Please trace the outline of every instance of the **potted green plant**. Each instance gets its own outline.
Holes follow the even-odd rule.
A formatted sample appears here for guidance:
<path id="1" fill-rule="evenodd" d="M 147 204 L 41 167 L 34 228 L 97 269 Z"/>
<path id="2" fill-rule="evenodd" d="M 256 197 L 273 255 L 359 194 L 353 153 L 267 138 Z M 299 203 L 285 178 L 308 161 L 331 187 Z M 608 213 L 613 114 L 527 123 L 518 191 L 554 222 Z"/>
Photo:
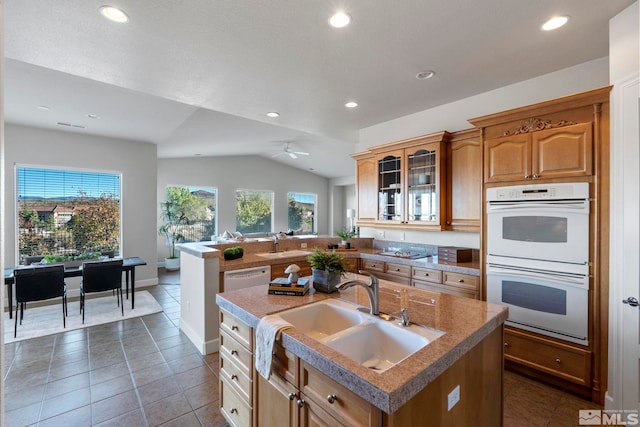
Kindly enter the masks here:
<path id="1" fill-rule="evenodd" d="M 350 248 L 350 242 L 349 242 L 352 238 L 356 236 L 356 232 L 348 230 L 344 230 L 336 233 L 338 237 L 340 237 L 345 248 L 348 249 Z"/>
<path id="2" fill-rule="evenodd" d="M 313 285 L 316 290 L 325 293 L 331 293 L 337 291 L 336 287 L 340 282 L 341 278 L 346 271 L 346 265 L 343 256 L 335 251 L 325 252 L 316 247 L 312 254 L 308 256 L 307 260 L 312 268 Z"/>
<path id="3" fill-rule="evenodd" d="M 167 187 L 166 202 L 160 203 L 161 211 L 161 219 L 163 223 L 159 228 L 159 234 L 166 237 L 169 248 L 169 257 L 165 258 L 165 270 L 178 270 L 180 266 L 180 261 L 176 251 L 176 244 L 184 240 L 183 230 L 190 224 L 196 221 L 200 220 L 206 216 L 206 202 L 191 193 L 188 188 L 178 187 Z"/>

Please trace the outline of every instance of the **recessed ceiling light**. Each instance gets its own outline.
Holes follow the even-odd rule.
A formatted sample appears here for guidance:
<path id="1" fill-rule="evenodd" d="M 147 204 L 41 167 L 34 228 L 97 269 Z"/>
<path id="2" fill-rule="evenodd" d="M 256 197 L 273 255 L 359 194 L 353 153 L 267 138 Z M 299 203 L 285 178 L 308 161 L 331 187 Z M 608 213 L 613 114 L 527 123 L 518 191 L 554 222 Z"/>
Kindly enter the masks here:
<path id="1" fill-rule="evenodd" d="M 435 72 L 432 70 L 425 70 L 427 71 L 423 71 L 416 74 L 416 79 L 420 80 L 424 80 L 432 78 L 434 75 L 435 77 Z"/>
<path id="2" fill-rule="evenodd" d="M 266 115 L 269 117 L 274 118 L 278 117 L 281 115 L 277 112 L 268 112 Z"/>
<path id="3" fill-rule="evenodd" d="M 342 28 L 350 24 L 351 19 L 350 15 L 343 11 L 339 11 L 333 15 L 329 20 L 330 25 L 336 28 Z"/>
<path id="4" fill-rule="evenodd" d="M 358 103 L 356 102 L 350 101 L 352 102 L 347 102 L 345 105 L 345 107 L 350 108 L 354 108 L 358 106 Z"/>
<path id="5" fill-rule="evenodd" d="M 47 111 L 51 108 L 45 105 L 38 105 L 37 107 L 38 109 Z"/>
<path id="6" fill-rule="evenodd" d="M 95 119 L 100 119 L 100 116 L 93 114 L 88 114 L 86 115 L 88 118 Z"/>
<path id="7" fill-rule="evenodd" d="M 124 23 L 129 20 L 128 16 L 125 12 L 118 8 L 111 6 L 105 5 L 100 7 L 100 11 L 104 17 L 112 21 L 120 23 Z"/>
<path id="8" fill-rule="evenodd" d="M 566 16 L 554 16 L 548 20 L 543 24 L 541 28 L 545 31 L 549 31 L 554 30 L 561 27 L 567 23 L 570 17 Z"/>

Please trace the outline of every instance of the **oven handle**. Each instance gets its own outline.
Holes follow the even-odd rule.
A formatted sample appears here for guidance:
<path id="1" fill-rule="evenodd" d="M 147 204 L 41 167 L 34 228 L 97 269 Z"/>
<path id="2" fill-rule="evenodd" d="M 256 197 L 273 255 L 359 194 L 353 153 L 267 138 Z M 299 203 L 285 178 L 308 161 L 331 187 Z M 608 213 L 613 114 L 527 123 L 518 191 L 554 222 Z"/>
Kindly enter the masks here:
<path id="1" fill-rule="evenodd" d="M 489 265 L 487 270 L 487 274 L 495 273 L 498 274 L 507 274 L 525 276 L 535 278 L 545 279 L 549 280 L 550 279 L 556 281 L 579 285 L 586 285 L 585 279 L 581 279 L 557 275 L 555 275 L 552 273 L 539 273 L 525 270 L 513 269 L 502 268 Z"/>
<path id="2" fill-rule="evenodd" d="M 488 211 L 516 210 L 533 209 L 554 209 L 585 210 L 585 213 L 588 214 L 588 205 L 581 201 L 574 204 L 569 203 L 555 204 L 535 203 L 531 204 L 525 203 L 503 204 L 494 204 L 491 202 L 489 202 Z"/>

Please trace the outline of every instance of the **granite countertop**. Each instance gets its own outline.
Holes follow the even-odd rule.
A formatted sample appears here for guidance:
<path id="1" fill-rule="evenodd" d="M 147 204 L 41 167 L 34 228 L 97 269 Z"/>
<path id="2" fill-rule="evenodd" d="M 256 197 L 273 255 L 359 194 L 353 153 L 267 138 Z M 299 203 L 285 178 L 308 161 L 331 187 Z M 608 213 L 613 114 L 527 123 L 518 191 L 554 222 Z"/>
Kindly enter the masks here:
<path id="1" fill-rule="evenodd" d="M 506 320 L 508 308 L 476 300 L 432 292 L 380 280 L 380 312 L 395 313 L 400 310 L 398 289 L 407 289 L 409 294 L 409 313 L 412 322 L 445 332 L 445 334 L 393 367 L 381 373 L 373 371 L 294 329 L 288 329 L 282 335 L 282 343 L 284 347 L 331 378 L 387 413 L 392 413 L 402 406 Z M 261 317 L 328 298 L 337 298 L 368 307 L 368 299 L 362 287 L 354 287 L 334 294 L 310 293 L 302 297 L 268 295 L 266 285 L 216 295 L 217 304 L 255 329 Z"/>
<path id="2" fill-rule="evenodd" d="M 249 268 L 300 261 L 305 261 L 308 255 L 312 252 L 314 248 L 288 250 L 279 252 L 282 256 L 266 257 L 262 256 L 257 253 L 245 253 L 243 257 L 235 260 L 225 261 L 220 250 L 201 242 L 177 245 L 180 251 L 198 257 L 207 258 L 220 257 L 220 272 Z M 370 248 L 359 249 L 355 250 L 339 251 L 345 258 L 357 258 L 381 261 L 432 269 L 478 276 L 480 275 L 480 267 L 478 262 L 452 263 L 439 261 L 437 256 L 414 259 L 403 258 L 379 254 L 380 249 Z"/>

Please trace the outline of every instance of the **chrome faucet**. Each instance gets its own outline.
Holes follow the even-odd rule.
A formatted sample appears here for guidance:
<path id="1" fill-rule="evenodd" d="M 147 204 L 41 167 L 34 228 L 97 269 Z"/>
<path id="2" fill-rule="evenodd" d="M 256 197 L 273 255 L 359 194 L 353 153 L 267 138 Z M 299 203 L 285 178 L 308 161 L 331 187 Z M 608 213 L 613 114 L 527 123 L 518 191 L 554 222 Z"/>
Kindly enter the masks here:
<path id="1" fill-rule="evenodd" d="M 279 239 L 278 234 L 274 234 L 273 236 L 274 244 L 274 252 L 278 252 L 278 247 Z"/>
<path id="2" fill-rule="evenodd" d="M 378 278 L 371 274 L 365 271 L 359 271 L 360 274 L 368 274 L 370 278 L 368 283 L 355 279 L 346 280 L 346 281 L 340 283 L 335 287 L 339 290 L 347 289 L 353 286 L 358 285 L 364 287 L 367 293 L 369 299 L 370 305 L 370 315 L 379 315 L 379 283 Z"/>

